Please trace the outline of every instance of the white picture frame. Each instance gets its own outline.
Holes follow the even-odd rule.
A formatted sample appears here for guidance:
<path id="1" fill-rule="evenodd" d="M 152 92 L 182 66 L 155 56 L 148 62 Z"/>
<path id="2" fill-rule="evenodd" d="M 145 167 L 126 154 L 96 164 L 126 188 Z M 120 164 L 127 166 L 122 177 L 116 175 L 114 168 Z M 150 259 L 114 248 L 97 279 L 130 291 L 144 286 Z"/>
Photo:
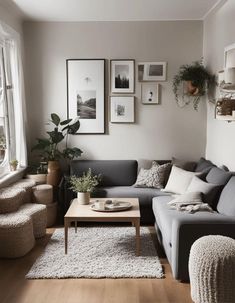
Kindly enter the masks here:
<path id="1" fill-rule="evenodd" d="M 73 119 L 79 116 L 80 124 L 80 128 L 77 133 L 80 134 L 105 134 L 105 59 L 66 59 L 67 79 L 67 117 Z"/>
<path id="2" fill-rule="evenodd" d="M 148 82 L 150 83 L 142 83 L 141 86 L 141 100 L 142 104 L 146 104 L 151 105 L 155 104 L 160 104 L 160 84 L 158 83 L 152 82 L 154 83 Z"/>
<path id="3" fill-rule="evenodd" d="M 166 81 L 167 73 L 167 62 L 139 62 L 138 65 L 138 80 L 139 82 L 150 81 Z"/>
<path id="4" fill-rule="evenodd" d="M 110 99 L 110 119 L 111 123 L 133 123 L 135 122 L 134 105 L 134 96 L 111 96 Z"/>
<path id="5" fill-rule="evenodd" d="M 120 59 L 116 60 L 110 60 L 110 82 L 111 88 L 110 86 L 111 93 L 115 94 L 119 94 L 134 93 L 135 87 L 135 60 L 131 59 Z"/>

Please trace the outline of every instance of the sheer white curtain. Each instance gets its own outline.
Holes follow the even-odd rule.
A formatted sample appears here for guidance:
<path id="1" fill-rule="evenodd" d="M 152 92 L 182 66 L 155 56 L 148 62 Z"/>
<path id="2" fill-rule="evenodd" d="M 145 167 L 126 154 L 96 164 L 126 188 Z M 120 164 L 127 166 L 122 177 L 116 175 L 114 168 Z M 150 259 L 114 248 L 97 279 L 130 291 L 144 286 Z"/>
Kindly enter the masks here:
<path id="1" fill-rule="evenodd" d="M 27 166 L 27 153 L 26 142 L 25 127 L 26 117 L 25 104 L 24 83 L 22 61 L 19 35 L 13 30 L 5 27 L 0 21 L 0 40 L 3 45 L 5 66 L 6 80 L 7 93 L 8 119 L 9 129 L 10 151 L 9 155 L 10 159 L 17 159 L 21 167 Z"/>

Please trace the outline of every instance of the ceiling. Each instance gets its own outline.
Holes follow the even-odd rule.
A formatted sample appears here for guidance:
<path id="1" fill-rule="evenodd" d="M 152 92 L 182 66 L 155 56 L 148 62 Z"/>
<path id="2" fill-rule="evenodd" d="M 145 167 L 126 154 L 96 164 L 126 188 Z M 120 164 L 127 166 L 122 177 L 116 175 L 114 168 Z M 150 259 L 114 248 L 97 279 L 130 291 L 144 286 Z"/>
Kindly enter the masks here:
<path id="1" fill-rule="evenodd" d="M 4 3 L 4 4 L 20 11 L 22 18 L 26 20 L 45 21 L 127 21 L 162 20 L 201 20 L 212 10 L 221 5 L 221 3 L 227 0 L 0 0 L 0 3 Z"/>

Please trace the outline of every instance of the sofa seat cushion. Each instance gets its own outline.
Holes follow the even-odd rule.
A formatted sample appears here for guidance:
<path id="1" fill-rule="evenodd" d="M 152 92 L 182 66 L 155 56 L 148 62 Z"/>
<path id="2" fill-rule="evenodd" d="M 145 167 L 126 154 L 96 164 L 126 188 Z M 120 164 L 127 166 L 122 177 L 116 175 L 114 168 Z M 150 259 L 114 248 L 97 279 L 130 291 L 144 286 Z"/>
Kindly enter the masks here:
<path id="1" fill-rule="evenodd" d="M 140 206 L 140 208 L 152 208 L 152 198 L 161 195 L 167 196 L 170 194 L 165 193 L 158 189 L 150 188 L 136 188 L 132 186 L 114 186 L 112 187 L 104 187 L 96 188 L 95 192 L 93 194 L 94 197 L 98 197 L 117 198 L 139 198 Z"/>
<path id="2" fill-rule="evenodd" d="M 153 210 L 156 221 L 158 225 L 161 230 L 163 237 L 165 237 L 171 246 L 172 234 L 172 224 L 174 220 L 185 222 L 186 220 L 196 224 L 202 222 L 200 223 L 221 222 L 226 222 L 229 218 L 216 212 L 199 211 L 193 214 L 172 209 L 170 207 L 167 203 L 174 199 L 170 196 L 161 196 L 153 198 Z M 235 217 L 234 220 L 235 222 Z"/>

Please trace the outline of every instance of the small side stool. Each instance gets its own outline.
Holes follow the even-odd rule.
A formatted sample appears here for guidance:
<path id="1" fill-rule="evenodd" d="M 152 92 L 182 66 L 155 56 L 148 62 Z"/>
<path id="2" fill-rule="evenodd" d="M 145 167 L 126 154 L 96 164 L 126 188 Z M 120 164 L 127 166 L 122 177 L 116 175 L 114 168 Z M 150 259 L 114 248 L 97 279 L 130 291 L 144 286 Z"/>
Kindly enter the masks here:
<path id="1" fill-rule="evenodd" d="M 191 294 L 192 300 L 196 303 L 235 303 L 235 240 L 231 238 L 217 235 L 211 235 L 209 236 L 205 236 L 195 241 L 191 248 L 189 259 L 189 272 L 191 288 Z"/>

